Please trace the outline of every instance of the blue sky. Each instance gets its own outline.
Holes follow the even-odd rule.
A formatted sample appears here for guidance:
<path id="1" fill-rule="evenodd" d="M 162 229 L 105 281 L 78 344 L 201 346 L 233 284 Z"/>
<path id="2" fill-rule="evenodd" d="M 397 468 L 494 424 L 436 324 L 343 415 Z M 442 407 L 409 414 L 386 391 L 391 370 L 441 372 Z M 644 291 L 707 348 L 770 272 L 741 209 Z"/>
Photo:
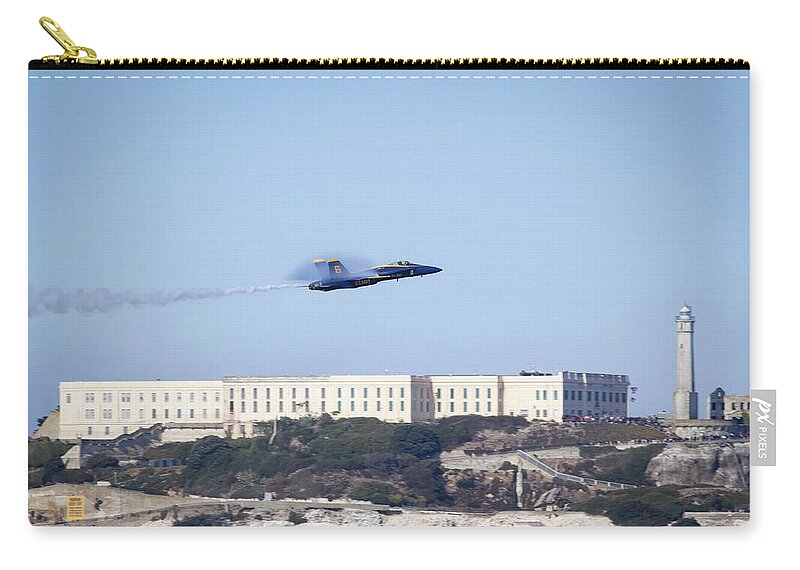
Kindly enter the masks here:
<path id="1" fill-rule="evenodd" d="M 548 79 L 486 79 L 487 72 L 469 72 L 470 79 L 409 79 L 409 72 L 380 72 L 381 79 L 321 79 L 322 72 L 280 73 L 281 79 L 219 79 L 225 72 L 213 71 L 214 79 L 131 79 L 136 72 L 91 72 L 95 75 L 127 75 L 126 79 L 55 79 L 56 72 L 31 72 L 30 89 L 29 285 L 36 291 L 50 288 L 148 292 L 285 283 L 291 274 L 318 256 L 339 256 L 352 271 L 363 268 L 347 258 L 379 263 L 405 259 L 444 268 L 438 275 L 325 294 L 301 288 L 92 314 L 38 314 L 29 321 L 29 413 L 32 422 L 57 404 L 57 381 L 101 379 L 211 379 L 244 374 L 465 373 L 513 374 L 524 368 L 624 373 L 640 388 L 634 414 L 670 408 L 675 366 L 674 317 L 684 300 L 695 308 L 697 388 L 702 398 L 717 386 L 738 394 L 749 390 L 748 80 L 728 79 L 744 72 L 724 72 L 723 79 L 594 79 L 547 71 Z"/>

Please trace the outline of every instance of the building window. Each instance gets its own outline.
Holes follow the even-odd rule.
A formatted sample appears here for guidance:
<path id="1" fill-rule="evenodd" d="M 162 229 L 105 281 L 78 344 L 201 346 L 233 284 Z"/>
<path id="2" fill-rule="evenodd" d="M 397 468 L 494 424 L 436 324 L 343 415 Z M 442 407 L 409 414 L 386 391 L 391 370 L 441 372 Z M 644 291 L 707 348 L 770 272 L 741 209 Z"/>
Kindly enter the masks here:
<path id="1" fill-rule="evenodd" d="M 110 427 L 108 426 L 106 426 L 104 431 L 105 433 L 105 435 L 110 435 Z"/>
<path id="2" fill-rule="evenodd" d="M 86 393 L 85 396 L 85 402 L 90 403 L 88 402 L 93 402 L 95 401 L 95 397 L 94 393 Z"/>
<path id="3" fill-rule="evenodd" d="M 454 413 L 454 402 L 451 401 L 449 405 L 450 411 L 452 413 Z"/>
<path id="4" fill-rule="evenodd" d="M 583 397 L 583 393 L 582 391 L 578 391 L 577 393 L 577 397 L 578 401 L 582 401 Z"/>
<path id="5" fill-rule="evenodd" d="M 466 399 L 468 397 L 467 392 L 467 388 L 463 388 L 463 398 Z"/>
<path id="6" fill-rule="evenodd" d="M 467 403 L 465 400 L 463 403 L 463 412 L 467 412 Z"/>
<path id="7" fill-rule="evenodd" d="M 128 427 L 126 426 L 125 425 L 122 429 L 122 433 L 125 435 L 129 434 L 128 433 Z"/>
<path id="8" fill-rule="evenodd" d="M 102 393 L 102 400 L 104 403 L 108 403 L 112 402 L 112 394 L 110 393 Z"/>
<path id="9" fill-rule="evenodd" d="M 547 390 L 543 390 L 542 393 L 542 398 L 543 400 L 547 400 Z"/>
<path id="10" fill-rule="evenodd" d="M 189 411 L 189 416 L 192 420 L 195 416 L 195 413 L 193 408 L 192 407 Z"/>
<path id="11" fill-rule="evenodd" d="M 268 401 L 271 397 L 271 390 L 268 386 L 266 389 L 266 399 L 268 399 Z"/>
<path id="12" fill-rule="evenodd" d="M 626 403 L 627 399 L 627 395 L 626 393 L 622 393 L 621 395 L 622 403 Z"/>
<path id="13" fill-rule="evenodd" d="M 181 419 L 182 417 L 182 409 L 180 408 L 178 408 L 176 412 L 176 417 L 177 419 Z"/>
<path id="14" fill-rule="evenodd" d="M 231 400 L 229 403 L 229 412 L 232 414 L 234 411 L 234 401 Z"/>
<path id="15" fill-rule="evenodd" d="M 553 390 L 553 400 L 558 400 L 558 390 Z"/>
<path id="16" fill-rule="evenodd" d="M 207 392 L 203 392 L 201 395 L 201 401 L 204 403 L 208 402 L 207 401 Z"/>
<path id="17" fill-rule="evenodd" d="M 340 412 L 342 411 L 342 403 L 341 401 L 337 401 L 337 411 Z"/>
<path id="18" fill-rule="evenodd" d="M 220 394 L 221 393 L 217 392 L 215 394 L 215 402 L 219 403 L 220 401 Z"/>
<path id="19" fill-rule="evenodd" d="M 164 392 L 164 402 L 169 402 L 169 393 Z"/>
<path id="20" fill-rule="evenodd" d="M 138 399 L 139 403 L 144 403 L 144 393 L 139 393 Z"/>
<path id="21" fill-rule="evenodd" d="M 388 389 L 388 394 L 389 398 L 392 398 L 393 396 L 393 387 L 390 386 Z"/>
<path id="22" fill-rule="evenodd" d="M 220 419 L 220 410 L 221 409 L 217 408 L 215 410 L 215 419 Z"/>
<path id="23" fill-rule="evenodd" d="M 292 399 L 296 399 L 296 388 L 293 387 L 291 390 L 291 397 Z"/>
<path id="24" fill-rule="evenodd" d="M 205 409 L 202 409 L 202 417 L 203 419 L 207 419 L 208 417 L 208 412 L 207 408 L 203 408 Z"/>
<path id="25" fill-rule="evenodd" d="M 124 419 L 131 419 L 131 410 L 129 409 L 122 409 L 121 412 L 121 418 Z"/>
<path id="26" fill-rule="evenodd" d="M 441 403 L 442 402 L 438 401 L 436 403 L 437 412 L 441 412 Z"/>
<path id="27" fill-rule="evenodd" d="M 393 411 L 393 401 L 391 400 L 389 400 L 388 405 L 388 409 L 390 412 Z"/>
<path id="28" fill-rule="evenodd" d="M 103 409 L 103 419 L 112 419 L 112 410 L 110 409 Z"/>
<path id="29" fill-rule="evenodd" d="M 255 399 L 253 402 L 253 413 L 257 413 L 258 411 L 258 403 Z"/>
<path id="30" fill-rule="evenodd" d="M 378 401 L 376 401 L 376 411 L 379 412 L 381 411 L 381 403 L 378 399 Z"/>
<path id="31" fill-rule="evenodd" d="M 271 409 L 271 404 L 269 400 L 267 400 L 266 403 L 266 412 L 269 413 L 270 413 Z"/>
<path id="32" fill-rule="evenodd" d="M 253 400 L 256 400 L 258 397 L 258 390 L 257 388 L 253 388 L 253 397 L 252 395 Z"/>
<path id="33" fill-rule="evenodd" d="M 284 403 L 283 401 L 279 401 L 279 413 L 283 413 L 284 409 Z"/>
<path id="34" fill-rule="evenodd" d="M 240 433 L 241 435 L 245 435 L 245 427 L 244 425 L 240 425 Z"/>
<path id="35" fill-rule="evenodd" d="M 475 397 L 476 399 L 480 398 L 480 390 L 481 389 L 477 388 L 475 390 Z"/>
<path id="36" fill-rule="evenodd" d="M 230 388 L 229 391 L 229 399 L 232 400 L 234 399 L 234 388 Z"/>
<path id="37" fill-rule="evenodd" d="M 88 426 L 87 429 L 87 435 L 91 436 L 92 434 L 93 436 L 93 428 L 92 426 Z"/>
<path id="38" fill-rule="evenodd" d="M 121 402 L 124 402 L 129 403 L 131 400 L 131 393 L 122 393 L 121 396 Z"/>
<path id="39" fill-rule="evenodd" d="M 401 387 L 400 390 L 400 398 L 404 398 L 404 387 Z"/>
<path id="40" fill-rule="evenodd" d="M 309 388 L 305 388 L 304 391 L 304 397 L 307 401 L 309 398 Z"/>
<path id="41" fill-rule="evenodd" d="M 350 411 L 353 412 L 354 412 L 355 406 L 354 402 L 352 399 L 350 402 Z"/>
<path id="42" fill-rule="evenodd" d="M 476 401 L 475 404 L 475 412 L 479 412 L 480 410 L 480 406 L 478 401 Z"/>
<path id="43" fill-rule="evenodd" d="M 246 410 L 246 403 L 245 401 L 241 401 L 241 411 L 243 414 Z"/>
<path id="44" fill-rule="evenodd" d="M 93 409 L 85 409 L 85 419 L 94 419 L 95 417 L 95 410 Z"/>
<path id="45" fill-rule="evenodd" d="M 157 419 L 157 411 L 156 409 L 152 409 L 151 412 L 151 418 L 153 419 Z"/>
<path id="46" fill-rule="evenodd" d="M 292 401 L 291 406 L 291 411 L 292 413 L 296 413 L 296 402 L 294 401 Z"/>
<path id="47" fill-rule="evenodd" d="M 337 389 L 337 398 L 341 398 L 342 396 L 342 389 L 343 388 L 339 387 Z"/>
<path id="48" fill-rule="evenodd" d="M 400 410 L 401 412 L 404 411 L 405 406 L 404 405 L 404 400 L 401 400 L 400 403 Z M 401 390 L 402 392 L 402 387 Z"/>
<path id="49" fill-rule="evenodd" d="M 279 399 L 281 399 L 281 401 L 284 397 L 284 390 L 283 388 L 279 388 Z"/>
<path id="50" fill-rule="evenodd" d="M 169 409 L 164 409 L 164 418 L 167 419 L 169 418 Z"/>
<path id="51" fill-rule="evenodd" d="M 363 411 L 368 411 L 368 403 L 365 399 L 365 401 L 363 401 Z"/>
<path id="52" fill-rule="evenodd" d="M 194 402 L 195 398 L 195 396 L 194 392 L 190 392 L 189 395 L 189 400 L 190 402 Z"/>
<path id="53" fill-rule="evenodd" d="M 154 403 L 156 402 L 156 393 L 151 393 L 151 402 Z"/>
<path id="54" fill-rule="evenodd" d="M 607 401 L 607 396 L 606 392 L 602 392 L 602 401 L 605 402 Z"/>
<path id="55" fill-rule="evenodd" d="M 368 389 L 369 388 L 365 387 L 363 389 L 363 398 L 365 398 L 365 400 L 368 396 Z"/>
<path id="56" fill-rule="evenodd" d="M 587 391 L 586 393 L 587 397 L 587 401 L 591 401 L 592 397 L 592 393 L 591 391 Z"/>
<path id="57" fill-rule="evenodd" d="M 430 412 L 430 402 L 431 401 L 427 400 L 425 402 L 425 410 L 426 412 Z"/>
<path id="58" fill-rule="evenodd" d="M 67 404 L 71 403 L 71 395 L 72 394 L 68 393 L 66 395 L 66 402 Z"/>
<path id="59" fill-rule="evenodd" d="M 145 416 L 145 410 L 140 408 L 138 411 L 138 419 L 143 420 Z"/>
<path id="60" fill-rule="evenodd" d="M 241 397 L 240 399 L 244 400 L 246 397 L 246 390 L 245 388 L 241 388 L 240 391 Z"/>
<path id="61" fill-rule="evenodd" d="M 491 412 L 492 410 L 492 403 L 493 402 L 489 401 L 487 403 L 487 412 Z"/>
<path id="62" fill-rule="evenodd" d="M 181 401 L 182 403 L 182 394 L 181 392 L 177 392 L 176 395 L 176 401 L 180 403 Z"/>
<path id="63" fill-rule="evenodd" d="M 541 410 L 537 409 L 535 415 L 537 416 L 535 417 L 540 417 L 540 411 Z"/>
<path id="64" fill-rule="evenodd" d="M 321 393 L 321 399 L 325 399 L 326 397 L 326 392 L 324 387 L 322 387 L 321 390 L 320 395 Z"/>
<path id="65" fill-rule="evenodd" d="M 326 410 L 325 401 L 321 401 L 321 412 L 323 412 L 323 414 Z"/>
<path id="66" fill-rule="evenodd" d="M 540 400 L 540 390 L 536 390 L 535 393 L 535 400 Z"/>
<path id="67" fill-rule="evenodd" d="M 487 398 L 491 399 L 492 395 L 491 394 L 491 388 L 487 388 Z"/>
<path id="68" fill-rule="evenodd" d="M 542 413 L 543 417 L 547 417 L 548 415 L 548 411 L 549 410 L 546 409 L 542 410 Z"/>

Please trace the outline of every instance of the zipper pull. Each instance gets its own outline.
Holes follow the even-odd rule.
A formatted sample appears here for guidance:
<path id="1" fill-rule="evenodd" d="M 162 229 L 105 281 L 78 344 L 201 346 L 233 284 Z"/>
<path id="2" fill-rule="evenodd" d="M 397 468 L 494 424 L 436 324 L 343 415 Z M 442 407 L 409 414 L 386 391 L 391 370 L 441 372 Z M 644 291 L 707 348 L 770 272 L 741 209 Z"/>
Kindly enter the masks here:
<path id="1" fill-rule="evenodd" d="M 38 22 L 57 43 L 66 51 L 61 55 L 46 56 L 41 59 L 44 61 L 64 62 L 90 64 L 98 64 L 99 62 L 95 51 L 90 48 L 82 47 L 76 45 L 62 28 L 53 20 L 47 17 L 41 17 Z M 85 53 L 82 57 L 81 52 Z"/>

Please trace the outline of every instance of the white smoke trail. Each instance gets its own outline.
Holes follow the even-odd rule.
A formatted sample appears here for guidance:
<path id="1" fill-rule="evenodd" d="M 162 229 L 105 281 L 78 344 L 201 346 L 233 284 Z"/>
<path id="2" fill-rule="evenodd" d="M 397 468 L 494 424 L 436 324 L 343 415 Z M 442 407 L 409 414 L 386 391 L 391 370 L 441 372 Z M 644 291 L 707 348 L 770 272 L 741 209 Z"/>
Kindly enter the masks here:
<path id="1" fill-rule="evenodd" d="M 304 284 L 277 284 L 223 289 L 193 289 L 168 292 L 155 291 L 148 293 L 139 293 L 128 291 L 115 293 L 103 288 L 91 290 L 80 289 L 72 291 L 63 291 L 57 288 L 51 288 L 37 292 L 29 287 L 29 319 L 43 312 L 62 314 L 74 311 L 80 313 L 106 313 L 125 306 L 137 307 L 142 306 L 162 306 L 181 301 L 190 300 L 219 298 L 234 295 L 254 293 L 262 293 L 280 289 L 306 287 Z"/>

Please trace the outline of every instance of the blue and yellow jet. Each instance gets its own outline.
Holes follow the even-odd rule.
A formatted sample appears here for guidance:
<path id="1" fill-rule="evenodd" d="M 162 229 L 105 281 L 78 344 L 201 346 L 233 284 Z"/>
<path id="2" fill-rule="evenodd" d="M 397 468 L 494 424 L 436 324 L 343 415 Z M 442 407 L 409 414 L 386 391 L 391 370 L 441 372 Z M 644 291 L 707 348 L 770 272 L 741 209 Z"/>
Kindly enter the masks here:
<path id="1" fill-rule="evenodd" d="M 439 272 L 443 269 L 436 267 L 416 264 L 408 261 L 399 261 L 395 263 L 381 265 L 351 274 L 338 259 L 323 260 L 319 259 L 313 261 L 322 279 L 309 283 L 308 288 L 312 290 L 327 291 L 356 288 L 372 285 L 388 280 L 427 275 Z"/>

